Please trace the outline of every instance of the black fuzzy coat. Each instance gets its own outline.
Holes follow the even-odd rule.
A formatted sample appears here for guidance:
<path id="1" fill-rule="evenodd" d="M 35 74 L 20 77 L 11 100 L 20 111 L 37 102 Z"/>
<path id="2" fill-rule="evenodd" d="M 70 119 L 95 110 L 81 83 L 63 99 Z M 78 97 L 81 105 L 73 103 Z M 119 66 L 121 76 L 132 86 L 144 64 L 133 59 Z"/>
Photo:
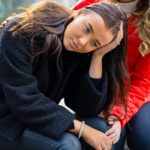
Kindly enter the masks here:
<path id="1" fill-rule="evenodd" d="M 31 50 L 26 41 L 22 39 L 17 38 L 13 38 L 11 34 L 8 30 L 9 24 L 6 28 L 0 31 L 0 136 L 2 139 L 13 140 L 23 132 L 25 128 L 29 128 L 44 135 L 52 138 L 56 138 L 69 128 L 73 121 L 75 116 L 66 109 L 58 104 L 63 97 L 67 105 L 77 113 L 84 116 L 94 116 L 101 112 L 104 106 L 106 100 L 107 90 L 107 77 L 105 73 L 99 81 L 98 85 L 95 84 L 93 80 L 89 77 L 88 70 L 90 63 L 90 59 L 88 54 L 80 54 L 63 50 L 59 62 L 61 64 L 60 71 L 58 69 L 55 55 L 49 56 L 46 53 L 42 54 L 36 58 L 33 64 L 31 62 L 31 56 L 32 58 Z"/>

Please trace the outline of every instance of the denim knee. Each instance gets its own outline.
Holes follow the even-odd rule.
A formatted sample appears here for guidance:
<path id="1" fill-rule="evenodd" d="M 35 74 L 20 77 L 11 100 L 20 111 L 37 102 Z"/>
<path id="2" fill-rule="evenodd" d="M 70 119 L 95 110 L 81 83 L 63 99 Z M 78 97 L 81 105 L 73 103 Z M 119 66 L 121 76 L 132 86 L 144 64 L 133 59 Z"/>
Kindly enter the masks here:
<path id="1" fill-rule="evenodd" d="M 61 140 L 61 142 L 58 150 L 82 150 L 82 148 L 80 140 L 78 139 L 79 138 L 74 135 L 70 133 L 65 133 L 61 138 L 60 142 Z"/>
<path id="2" fill-rule="evenodd" d="M 102 132 L 106 132 L 109 128 L 110 130 L 110 126 L 108 125 L 106 120 L 102 118 L 98 117 L 93 117 L 91 118 L 80 118 L 81 120 L 85 120 L 85 123 L 94 128 Z"/>
<path id="3" fill-rule="evenodd" d="M 150 148 L 150 133 L 145 135 L 144 136 L 144 132 L 142 131 L 143 130 L 139 131 L 135 129 L 130 129 L 130 132 L 127 133 L 127 142 L 130 149 L 131 150 L 139 150 L 143 149 L 144 150 L 149 150 Z"/>
<path id="4" fill-rule="evenodd" d="M 144 128 L 142 129 L 138 128 L 134 127 L 136 128 L 131 128 L 129 127 L 127 134 L 127 141 L 128 145 L 131 150 L 141 150 L 141 149 L 145 150 L 149 150 L 150 148 L 150 132 L 148 127 L 147 129 L 143 126 L 144 127 L 140 126 L 142 127 L 140 128 Z"/>
<path id="5" fill-rule="evenodd" d="M 150 123 L 149 115 L 150 113 L 150 103 L 148 103 L 141 107 L 141 108 L 138 113 L 134 116 L 128 124 L 127 133 L 127 139 L 129 147 L 132 150 L 142 150 L 140 149 L 149 150 L 150 148 L 150 129 L 149 131 Z"/>

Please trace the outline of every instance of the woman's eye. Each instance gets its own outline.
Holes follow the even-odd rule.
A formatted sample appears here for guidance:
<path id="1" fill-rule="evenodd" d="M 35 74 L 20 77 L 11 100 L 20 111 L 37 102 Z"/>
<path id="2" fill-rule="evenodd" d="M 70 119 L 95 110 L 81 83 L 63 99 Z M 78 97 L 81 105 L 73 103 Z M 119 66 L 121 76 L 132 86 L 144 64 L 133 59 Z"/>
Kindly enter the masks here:
<path id="1" fill-rule="evenodd" d="M 91 44 L 92 46 L 97 48 L 98 46 L 96 42 L 94 41 L 92 41 Z"/>
<path id="2" fill-rule="evenodd" d="M 90 33 L 90 28 L 89 27 L 85 25 L 84 28 L 86 33 Z"/>

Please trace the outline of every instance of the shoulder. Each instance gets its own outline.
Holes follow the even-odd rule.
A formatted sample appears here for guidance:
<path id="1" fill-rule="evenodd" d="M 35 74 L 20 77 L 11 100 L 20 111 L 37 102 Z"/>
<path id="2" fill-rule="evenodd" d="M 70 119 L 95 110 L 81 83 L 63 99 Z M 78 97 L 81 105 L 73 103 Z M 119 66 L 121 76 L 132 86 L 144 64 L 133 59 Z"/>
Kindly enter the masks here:
<path id="1" fill-rule="evenodd" d="M 0 30 L 0 49 L 1 53 L 3 51 L 7 52 L 5 51 L 10 51 L 11 48 L 14 52 L 18 53 L 16 52 L 18 51 L 23 52 L 23 51 L 31 54 L 31 49 L 30 49 L 26 39 L 23 39 L 18 36 L 15 37 L 13 36 L 11 31 L 8 30 L 15 25 L 17 23 L 16 20 L 13 20 L 9 22 L 4 28 L 5 29 Z"/>
<path id="2" fill-rule="evenodd" d="M 8 41 L 17 39 L 18 40 L 18 38 L 14 38 L 12 35 L 12 32 L 9 31 L 11 27 L 12 27 L 17 24 L 16 20 L 11 20 L 11 21 L 7 23 L 5 27 L 0 31 L 0 38 L 1 42 L 5 41 L 7 38 Z M 18 42 L 19 42 L 20 41 L 18 41 Z"/>

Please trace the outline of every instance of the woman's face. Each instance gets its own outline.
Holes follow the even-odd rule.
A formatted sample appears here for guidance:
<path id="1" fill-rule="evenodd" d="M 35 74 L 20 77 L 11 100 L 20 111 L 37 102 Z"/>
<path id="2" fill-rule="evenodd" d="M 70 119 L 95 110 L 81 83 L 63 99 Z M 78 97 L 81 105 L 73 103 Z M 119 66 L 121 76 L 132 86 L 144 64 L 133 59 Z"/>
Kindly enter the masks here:
<path id="1" fill-rule="evenodd" d="M 63 42 L 64 46 L 68 51 L 72 51 L 80 53 L 86 53 L 91 52 L 98 48 L 108 44 L 109 43 L 113 40 L 114 36 L 110 30 L 110 29 L 107 28 L 102 17 L 94 12 L 91 12 L 85 15 L 81 14 L 74 18 L 74 20 L 70 23 L 68 25 L 64 33 L 64 37 Z"/>

